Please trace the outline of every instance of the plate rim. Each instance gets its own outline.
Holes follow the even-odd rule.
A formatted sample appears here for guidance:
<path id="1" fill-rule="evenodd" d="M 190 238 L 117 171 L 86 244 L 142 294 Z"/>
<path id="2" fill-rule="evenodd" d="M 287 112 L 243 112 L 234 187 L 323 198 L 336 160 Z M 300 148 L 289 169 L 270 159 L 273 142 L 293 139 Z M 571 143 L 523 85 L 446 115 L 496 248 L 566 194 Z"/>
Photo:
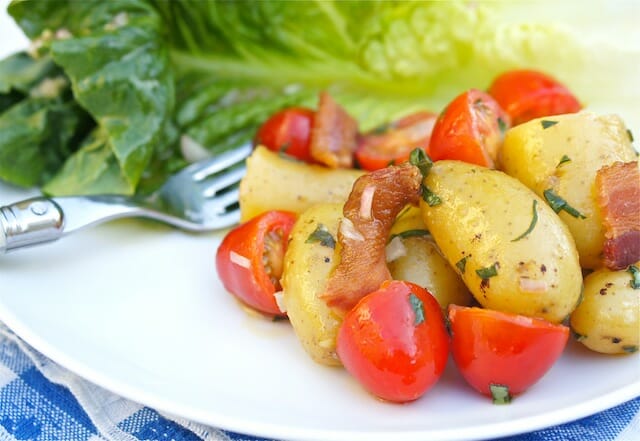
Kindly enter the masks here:
<path id="1" fill-rule="evenodd" d="M 79 377 L 122 397 L 167 414 L 219 429 L 250 435 L 286 440 L 311 441 L 317 440 L 332 441 L 387 441 L 391 435 L 398 441 L 418 441 L 427 438 L 433 441 L 457 441 L 490 439 L 526 433 L 567 423 L 604 411 L 640 396 L 640 377 L 634 382 L 603 395 L 546 413 L 509 421 L 495 422 L 472 427 L 399 431 L 395 430 L 384 431 L 378 430 L 320 430 L 313 428 L 307 429 L 252 421 L 219 413 L 181 406 L 172 405 L 171 401 L 131 384 L 127 384 L 67 355 L 34 331 L 11 311 L 0 298 L 0 320 L 18 337 L 38 352 Z"/>

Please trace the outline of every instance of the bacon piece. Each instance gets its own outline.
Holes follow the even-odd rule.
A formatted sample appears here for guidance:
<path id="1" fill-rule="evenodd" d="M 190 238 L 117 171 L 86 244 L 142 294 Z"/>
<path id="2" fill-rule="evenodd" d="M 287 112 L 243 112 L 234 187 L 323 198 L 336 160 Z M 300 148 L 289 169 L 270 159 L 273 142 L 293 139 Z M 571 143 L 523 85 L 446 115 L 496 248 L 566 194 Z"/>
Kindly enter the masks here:
<path id="1" fill-rule="evenodd" d="M 605 266 L 613 270 L 620 270 L 640 260 L 640 170 L 637 162 L 617 162 L 609 166 L 602 167 L 597 173 L 596 178 L 597 200 L 603 216 L 603 224 L 605 229 L 604 260 Z"/>
<path id="2" fill-rule="evenodd" d="M 387 267 L 385 249 L 390 229 L 400 211 L 408 204 L 418 205 L 419 201 L 422 176 L 418 168 L 408 163 L 404 163 L 398 166 L 384 168 L 362 176 L 355 182 L 351 193 L 343 209 L 344 219 L 341 224 L 338 234 L 338 241 L 341 246 L 341 260 L 327 282 L 327 287 L 322 299 L 339 314 L 343 314 L 350 310 L 365 295 L 377 289 L 383 281 L 392 279 Z M 363 213 L 363 205 L 370 206 L 366 199 L 373 193 L 370 212 Z M 363 193 L 366 200 L 363 204 Z"/>
<path id="3" fill-rule="evenodd" d="M 331 168 L 351 168 L 353 164 L 353 154 L 357 145 L 358 125 L 356 120 L 352 117 L 325 91 L 320 94 L 318 109 L 315 114 L 311 130 L 310 149 L 312 158 L 318 162 L 326 165 Z"/>

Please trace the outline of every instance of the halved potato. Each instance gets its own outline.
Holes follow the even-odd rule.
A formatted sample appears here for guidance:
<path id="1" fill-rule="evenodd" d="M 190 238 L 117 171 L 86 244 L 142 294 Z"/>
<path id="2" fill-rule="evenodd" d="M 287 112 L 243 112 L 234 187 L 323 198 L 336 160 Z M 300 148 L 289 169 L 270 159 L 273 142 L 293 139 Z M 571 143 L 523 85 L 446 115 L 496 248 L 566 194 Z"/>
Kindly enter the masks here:
<path id="1" fill-rule="evenodd" d="M 258 146 L 247 160 L 247 171 L 241 182 L 239 198 L 242 222 L 252 218 L 261 213 L 275 209 L 295 212 L 299 214 L 313 205 L 320 203 L 344 202 L 351 191 L 354 181 L 364 173 L 360 170 L 344 169 L 331 169 L 318 165 L 312 165 L 282 156 L 262 146 Z"/>
<path id="2" fill-rule="evenodd" d="M 595 351 L 610 354 L 620 354 L 637 352 L 640 345 L 640 289 L 633 289 L 632 284 L 633 276 L 631 267 L 626 270 L 613 271 L 605 268 L 596 271 L 588 275 L 584 281 L 584 294 L 582 302 L 571 315 L 570 321 L 572 329 L 582 344 Z M 640 261 L 634 265 L 635 270 L 640 272 Z"/>
<path id="3" fill-rule="evenodd" d="M 408 207 L 405 212 L 400 215 L 391 230 L 391 237 L 400 242 L 397 246 L 401 247 L 402 255 L 388 262 L 388 266 L 393 279 L 409 281 L 425 288 L 435 297 L 442 308 L 446 308 L 451 303 L 464 306 L 472 303 L 473 297 L 458 274 L 444 258 L 423 222 L 419 207 Z M 393 247 L 397 244 L 393 243 L 389 247 Z"/>
<path id="4" fill-rule="evenodd" d="M 330 272 L 335 266 L 339 257 L 337 247 L 323 242 L 321 237 L 336 239 L 339 223 L 342 216 L 342 204 L 318 204 L 303 212 L 296 222 L 290 236 L 290 241 L 284 259 L 283 275 L 281 282 L 283 289 L 283 298 L 287 314 L 295 332 L 305 350 L 316 362 L 327 365 L 340 365 L 335 349 L 337 332 L 342 319 L 334 313 L 319 296 L 324 292 Z"/>
<path id="5" fill-rule="evenodd" d="M 501 172 L 457 161 L 436 161 L 422 183 L 440 199 L 440 203 L 430 205 L 422 200 L 421 207 L 425 224 L 450 264 L 455 267 L 478 302 L 486 308 L 541 318 L 557 323 L 561 321 L 573 311 L 579 298 L 582 284 L 582 274 L 574 241 L 567 227 L 543 200 L 517 180 Z"/>
<path id="6" fill-rule="evenodd" d="M 621 118 L 616 115 L 599 116 L 591 113 L 583 112 L 536 119 L 509 129 L 506 134 L 504 143 L 499 153 L 500 166 L 508 174 L 516 178 L 544 199 L 546 191 L 549 197 L 560 197 L 577 212 L 562 209 L 558 214 L 567 225 L 576 242 L 581 264 L 585 268 L 595 269 L 603 265 L 602 252 L 605 239 L 601 213 L 596 198 L 595 178 L 598 170 L 617 161 L 625 162 L 637 161 L 636 153 L 632 146 L 630 133 Z"/>

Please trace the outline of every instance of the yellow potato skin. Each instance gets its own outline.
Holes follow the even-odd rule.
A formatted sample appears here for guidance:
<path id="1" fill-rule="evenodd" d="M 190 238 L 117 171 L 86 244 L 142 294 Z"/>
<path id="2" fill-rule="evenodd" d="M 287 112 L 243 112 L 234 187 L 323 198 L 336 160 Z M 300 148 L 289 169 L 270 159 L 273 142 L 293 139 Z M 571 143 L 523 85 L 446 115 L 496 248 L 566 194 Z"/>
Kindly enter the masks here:
<path id="1" fill-rule="evenodd" d="M 401 238 L 407 254 L 387 263 L 393 279 L 412 282 L 427 289 L 437 300 L 444 310 L 449 304 L 453 304 L 466 306 L 472 303 L 473 297 L 458 274 L 442 255 L 430 235 Z M 391 236 L 411 230 L 426 230 L 419 207 L 408 207 L 406 212 L 400 215 L 391 230 Z"/>
<path id="2" fill-rule="evenodd" d="M 437 161 L 422 183 L 441 199 L 441 204 L 430 206 L 422 200 L 421 207 L 424 222 L 449 263 L 459 271 L 465 283 L 477 301 L 486 308 L 541 318 L 557 323 L 567 317 L 575 307 L 579 298 L 582 284 L 582 276 L 575 244 L 568 229 L 546 203 L 517 180 L 501 172 L 457 161 Z M 532 231 L 520 240 L 515 240 L 529 228 L 532 222 L 534 200 L 536 204 L 537 221 Z M 482 277 L 475 271 L 495 267 L 498 275 L 487 278 Z M 460 267 L 464 258 L 464 272 Z"/>
<path id="3" fill-rule="evenodd" d="M 590 349 L 604 354 L 622 354 L 636 352 L 640 344 L 640 290 L 631 288 L 631 274 L 628 270 L 613 271 L 603 268 L 588 275 L 584 281 L 584 293 L 582 302 L 571 315 L 570 321 L 571 327 L 580 342 Z M 635 267 L 640 268 L 639 261 Z"/>
<path id="4" fill-rule="evenodd" d="M 335 239 L 342 214 L 342 204 L 320 204 L 312 207 L 302 213 L 293 227 L 284 260 L 283 276 L 281 280 L 284 294 L 284 302 L 290 322 L 303 347 L 313 360 L 321 364 L 334 366 L 341 365 L 335 351 L 337 333 L 342 319 L 333 312 L 319 296 L 324 292 L 329 275 L 337 263 L 339 256 L 337 249 L 324 246 L 317 242 L 307 243 L 307 240 L 320 224 L 324 225 Z"/>
<path id="5" fill-rule="evenodd" d="M 576 242 L 583 268 L 595 269 L 602 266 L 602 252 L 604 241 L 604 231 L 601 214 L 597 204 L 595 182 L 596 173 L 602 167 L 618 161 L 627 162 L 637 160 L 628 131 L 622 120 L 616 115 L 599 116 L 591 113 L 584 112 L 536 119 L 509 129 L 506 134 L 503 146 L 499 152 L 499 163 L 502 170 L 519 180 L 541 197 L 546 189 L 551 189 L 584 215 L 584 219 L 574 217 L 563 210 L 557 214 L 568 226 Z M 544 128 L 542 121 L 552 121 L 557 123 Z M 560 163 L 565 156 L 571 160 Z"/>
<path id="6" fill-rule="evenodd" d="M 351 190 L 354 181 L 364 173 L 360 170 L 342 169 L 331 169 L 318 165 L 312 165 L 279 155 L 263 146 L 258 146 L 246 160 L 247 170 L 240 184 L 239 197 L 241 216 L 241 221 L 246 221 L 264 212 L 277 209 L 295 212 L 299 214 L 314 204 L 321 203 L 345 202 Z"/>

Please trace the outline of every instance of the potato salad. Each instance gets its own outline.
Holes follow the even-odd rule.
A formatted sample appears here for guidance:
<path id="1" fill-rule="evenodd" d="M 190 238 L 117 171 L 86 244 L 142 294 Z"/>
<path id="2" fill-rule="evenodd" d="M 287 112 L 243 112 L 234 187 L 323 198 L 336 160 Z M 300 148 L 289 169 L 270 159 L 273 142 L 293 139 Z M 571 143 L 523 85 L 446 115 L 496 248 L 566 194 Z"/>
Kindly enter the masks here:
<path id="1" fill-rule="evenodd" d="M 487 90 L 472 89 L 462 92 L 438 113 L 426 108 L 363 133 L 354 118 L 326 92 L 320 93 L 317 108 L 287 107 L 277 112 L 260 127 L 240 190 L 241 224 L 227 234 L 216 252 L 216 270 L 226 289 L 242 303 L 268 317 L 287 318 L 304 351 L 319 365 L 343 367 L 374 396 L 392 403 L 419 400 L 440 378 L 450 355 L 469 387 L 503 405 L 528 389 L 550 370 L 572 336 L 590 350 L 623 356 L 637 352 L 640 344 L 640 170 L 631 132 L 619 116 L 592 114 L 566 86 L 542 71 L 516 70 L 498 75 Z"/>

